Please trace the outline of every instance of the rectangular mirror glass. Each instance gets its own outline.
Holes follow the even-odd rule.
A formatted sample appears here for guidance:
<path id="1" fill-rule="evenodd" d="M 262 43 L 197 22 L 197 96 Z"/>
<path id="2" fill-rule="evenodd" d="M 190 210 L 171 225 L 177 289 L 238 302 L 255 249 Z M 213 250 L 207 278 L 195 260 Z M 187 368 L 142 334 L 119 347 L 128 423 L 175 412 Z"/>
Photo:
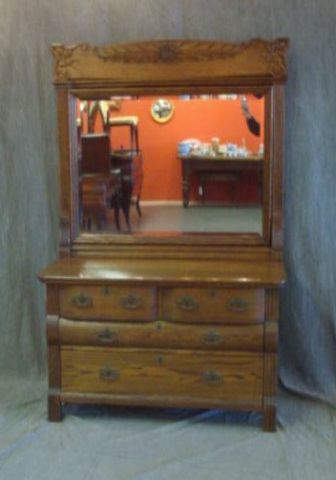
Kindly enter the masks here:
<path id="1" fill-rule="evenodd" d="M 148 234 L 157 232 L 202 233 L 253 233 L 263 235 L 263 201 L 265 125 L 265 99 L 260 94 L 231 94 L 114 96 L 101 100 L 76 100 L 77 142 L 79 213 L 80 230 L 87 233 L 136 234 Z"/>

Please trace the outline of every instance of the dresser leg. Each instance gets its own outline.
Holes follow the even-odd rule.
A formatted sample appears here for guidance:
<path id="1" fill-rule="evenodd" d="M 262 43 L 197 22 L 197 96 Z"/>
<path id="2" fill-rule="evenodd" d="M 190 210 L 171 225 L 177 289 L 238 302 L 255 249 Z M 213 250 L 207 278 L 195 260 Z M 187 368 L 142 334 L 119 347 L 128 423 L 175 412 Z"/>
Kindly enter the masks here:
<path id="1" fill-rule="evenodd" d="M 62 411 L 62 407 L 60 399 L 61 398 L 57 395 L 49 395 L 48 398 L 48 420 L 52 422 L 58 422 L 62 421 L 62 416 L 63 418 Z"/>
<path id="2" fill-rule="evenodd" d="M 264 408 L 263 423 L 263 431 L 268 432 L 275 432 L 276 430 L 276 407 L 274 406 L 267 406 Z"/>

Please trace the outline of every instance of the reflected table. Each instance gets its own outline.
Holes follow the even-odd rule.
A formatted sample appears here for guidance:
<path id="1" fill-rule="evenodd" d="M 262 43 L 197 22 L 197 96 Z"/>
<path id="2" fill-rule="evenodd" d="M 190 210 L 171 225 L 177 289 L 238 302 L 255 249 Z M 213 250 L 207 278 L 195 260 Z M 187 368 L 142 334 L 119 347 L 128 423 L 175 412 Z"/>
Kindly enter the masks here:
<path id="1" fill-rule="evenodd" d="M 239 176 L 240 172 L 247 170 L 256 170 L 259 174 L 260 179 L 262 175 L 263 157 L 258 155 L 251 155 L 244 157 L 230 157 L 223 155 L 197 155 L 185 155 L 177 157 L 181 160 L 182 170 L 182 187 L 183 203 L 184 207 L 188 207 L 189 203 L 190 189 L 190 179 L 192 174 L 196 172 L 199 178 L 200 188 L 200 196 L 202 201 L 204 201 L 205 193 L 205 185 L 207 180 L 211 178 L 217 181 L 235 181 Z"/>

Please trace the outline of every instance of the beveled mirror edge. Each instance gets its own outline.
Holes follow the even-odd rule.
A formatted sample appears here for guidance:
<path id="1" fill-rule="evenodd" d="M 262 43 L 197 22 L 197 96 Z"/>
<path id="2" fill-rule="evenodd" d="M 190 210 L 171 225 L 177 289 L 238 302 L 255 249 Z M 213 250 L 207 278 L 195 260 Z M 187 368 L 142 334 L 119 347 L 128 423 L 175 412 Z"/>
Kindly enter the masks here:
<path id="1" fill-rule="evenodd" d="M 256 247 L 262 252 L 265 247 L 281 250 L 282 240 L 280 233 L 282 222 L 282 121 L 283 109 L 283 84 L 286 79 L 286 53 L 288 46 L 288 39 L 277 39 L 271 42 L 258 39 L 241 44 L 219 42 L 169 41 L 145 42 L 104 47 L 91 47 L 85 44 L 67 47 L 58 45 L 53 47 L 55 62 L 55 81 L 58 99 L 58 114 L 60 149 L 61 202 L 61 253 L 68 255 L 97 250 L 106 252 L 106 247 L 114 254 L 126 249 L 132 250 L 137 245 L 148 250 L 153 246 L 176 249 L 176 246 L 189 248 L 198 252 L 206 246 L 213 249 L 213 255 L 222 246 L 243 248 Z M 269 158 L 268 165 L 268 180 L 265 184 L 269 193 L 267 206 L 268 214 L 263 226 L 263 235 L 249 234 L 197 235 L 183 234 L 158 237 L 146 235 L 136 235 L 130 240 L 130 235 L 117 235 L 106 240 L 93 235 L 89 240 L 79 233 L 78 214 L 78 200 L 75 193 L 76 177 L 76 169 L 74 165 L 75 134 L 72 130 L 74 126 L 74 94 L 86 99 L 90 95 L 102 96 L 103 92 L 154 92 L 163 93 L 168 91 L 179 92 L 184 90 L 188 84 L 191 91 L 209 90 L 225 92 L 234 89 L 241 92 L 262 90 L 267 92 L 265 115 L 269 115 L 265 134 L 265 156 Z M 169 71 L 173 72 L 168 81 L 162 79 L 162 75 L 148 77 L 139 73 L 146 69 L 146 62 L 152 63 L 155 58 L 156 66 L 165 66 L 165 74 Z M 207 63 L 206 75 L 195 75 L 195 69 L 191 68 L 192 74 L 188 73 L 190 64 L 197 62 L 198 69 L 202 62 L 212 62 L 213 68 L 212 72 Z M 80 65 L 86 59 L 90 76 L 84 75 L 80 69 L 73 70 L 74 65 Z M 175 52 L 171 59 L 161 58 L 162 52 L 167 48 Z M 176 65 L 185 67 L 186 76 L 179 77 L 180 68 L 176 69 Z M 138 59 L 142 47 L 148 50 L 148 55 Z M 250 72 L 254 59 L 258 57 L 258 65 Z M 126 64 L 127 75 L 124 81 L 121 75 Z M 109 77 L 112 65 L 114 69 L 113 76 Z M 232 67 L 232 54 L 236 59 Z M 113 52 L 109 56 L 103 52 Z M 118 65 L 113 64 L 114 58 Z M 130 74 L 136 75 L 130 79 Z M 274 214 L 275 221 L 271 222 Z"/>

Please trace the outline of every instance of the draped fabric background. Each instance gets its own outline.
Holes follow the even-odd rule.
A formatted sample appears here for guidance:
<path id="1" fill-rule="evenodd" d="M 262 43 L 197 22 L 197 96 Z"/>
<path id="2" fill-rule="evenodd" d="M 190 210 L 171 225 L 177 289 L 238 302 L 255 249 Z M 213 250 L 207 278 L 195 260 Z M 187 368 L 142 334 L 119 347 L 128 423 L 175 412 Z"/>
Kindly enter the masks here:
<path id="1" fill-rule="evenodd" d="M 56 42 L 68 43 L 87 42 L 95 44 L 165 38 L 209 39 L 241 41 L 256 37 L 270 38 L 288 35 L 291 42 L 289 53 L 289 79 L 286 90 L 285 175 L 285 259 L 289 279 L 281 299 L 280 377 L 284 385 L 298 392 L 322 398 L 336 405 L 336 297 L 335 292 L 336 250 L 334 246 L 336 235 L 335 201 L 334 196 L 336 173 L 336 72 L 335 38 L 336 0 L 240 0 L 77 0 L 0 0 L 0 202 L 1 206 L 0 237 L 0 379 L 45 379 L 46 361 L 44 306 L 44 291 L 35 274 L 57 256 L 58 228 L 58 166 L 55 98 L 52 82 L 52 61 L 49 45 Z"/>

